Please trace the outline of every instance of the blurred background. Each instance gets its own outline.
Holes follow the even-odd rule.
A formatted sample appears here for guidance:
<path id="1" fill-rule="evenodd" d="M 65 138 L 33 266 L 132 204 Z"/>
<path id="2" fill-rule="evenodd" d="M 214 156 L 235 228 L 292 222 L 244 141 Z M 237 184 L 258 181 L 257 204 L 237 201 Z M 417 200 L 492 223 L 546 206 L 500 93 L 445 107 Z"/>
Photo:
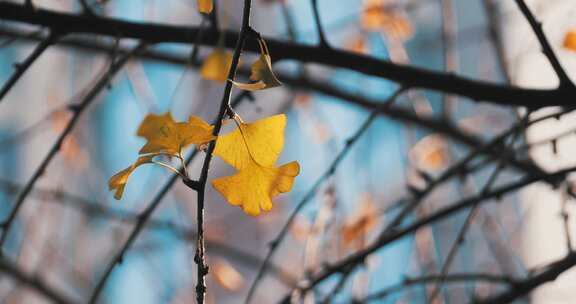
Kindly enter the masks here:
<path id="1" fill-rule="evenodd" d="M 371 113 L 351 103 L 302 86 L 289 85 L 253 93 L 254 100 L 245 99 L 234 109 L 248 122 L 279 113 L 287 113 L 286 144 L 279 163 L 297 160 L 302 168 L 291 192 L 275 198 L 273 211 L 253 218 L 227 203 L 212 187 L 207 187 L 206 216 L 207 260 L 211 270 L 207 278 L 207 303 L 238 303 L 244 300 L 269 249 L 291 212 L 304 199 L 308 200 L 290 226 L 254 293 L 252 303 L 274 303 L 305 281 L 310 274 L 368 245 L 416 193 L 427 186 L 427 178 L 437 178 L 469 154 L 474 149 L 435 130 L 393 115 L 377 117 L 365 125 Z M 191 53 L 190 45 L 164 43 L 151 46 L 151 50 L 180 59 L 180 63 L 140 57 L 130 60 L 90 105 L 25 200 L 4 245 L 4 254 L 24 270 L 80 302 L 85 302 L 149 204 L 172 175 L 159 166 L 144 165 L 132 174 L 122 201 L 116 201 L 106 185 L 109 177 L 133 163 L 144 140 L 134 134 L 146 114 L 170 112 L 179 122 L 194 114 L 210 121 L 216 116 L 225 84 L 201 78 L 195 65 L 185 64 Z M 375 252 L 351 273 L 334 276 L 300 299 L 303 303 L 348 302 L 354 298 L 376 303 L 464 303 L 476 296 L 487 296 L 507 288 L 497 283 L 471 280 L 448 282 L 441 288 L 435 284 L 408 284 L 406 279 L 441 273 L 452 250 L 456 250 L 448 268 L 451 273 L 486 273 L 515 277 L 527 277 L 531 269 L 562 257 L 566 251 L 561 213 L 572 213 L 575 204 L 560 191 L 538 184 L 475 210 L 463 242 L 455 242 L 470 213 L 466 211 L 426 227 Z M 529 26 L 513 1 L 470 0 L 319 0 L 318 6 L 326 38 L 332 47 L 431 70 L 451 72 L 474 79 L 530 87 L 553 87 L 558 84 Z M 73 115 L 68 106 L 81 100 L 107 65 L 111 53 L 94 46 L 115 46 L 115 38 L 76 34 L 46 50 L 0 102 L 0 218 L 8 217 L 19 195 Z M 167 193 L 141 233 L 113 271 L 99 300 L 103 303 L 189 303 L 195 301 L 196 268 L 195 259 L 196 194 L 178 181 Z M 512 127 L 526 112 L 522 109 L 497 106 L 430 91 L 412 90 L 399 97 L 393 104 L 418 118 L 448 121 L 469 136 L 486 142 Z M 313 46 L 319 42 L 311 0 L 253 0 L 252 26 L 265 37 Z M 569 114 L 559 120 L 547 120 L 523 130 L 510 144 L 518 156 L 529 157 L 547 171 L 574 165 L 574 136 L 558 136 L 576 128 Z M 148 22 L 195 27 L 203 21 L 193 0 L 86 0 L 96 14 L 137 22 Z M 280 78 L 302 75 L 359 97 L 382 102 L 399 87 L 393 82 L 344 69 L 332 69 L 311 63 L 283 60 L 273 65 Z M 475 172 L 454 177 L 434 189 L 406 219 L 410 222 L 481 190 L 500 163 L 480 156 L 473 165 L 480 166 Z M 576 53 L 563 45 L 565 34 L 576 28 L 576 2 L 568 0 L 528 1 L 569 74 L 576 72 Z M 38 27 L 0 19 L 0 84 L 10 79 L 14 64 L 25 59 L 47 32 Z M 573 303 L 576 293 L 574 274 L 569 274 L 523 301 L 538 303 Z M 4 277 L 0 281 L 1 303 L 46 303 L 45 297 Z M 217 0 L 218 27 L 238 31 L 241 17 L 242 1 Z M 79 0 L 34 0 L 36 7 L 63 12 L 82 13 Z M 234 173 L 230 167 L 215 159 L 209 179 Z M 492 185 L 514 180 L 519 172 L 504 167 Z M 196 157 L 188 169 L 193 177 L 199 176 L 203 157 Z M 341 151 L 348 151 L 332 175 L 325 175 Z M 199 63 L 213 50 L 210 46 L 199 47 Z M 241 65 L 247 69 L 255 54 L 244 53 Z M 345 142 L 359 130 L 365 130 L 349 148 Z M 125 49 L 137 44 L 127 38 L 119 43 Z M 546 108 L 530 117 L 545 115 L 558 110 Z M 377 297 L 369 297 L 394 286 L 401 287 Z M 575 230 L 571 217 L 567 229 Z M 556 138 L 551 149 L 549 138 Z"/>

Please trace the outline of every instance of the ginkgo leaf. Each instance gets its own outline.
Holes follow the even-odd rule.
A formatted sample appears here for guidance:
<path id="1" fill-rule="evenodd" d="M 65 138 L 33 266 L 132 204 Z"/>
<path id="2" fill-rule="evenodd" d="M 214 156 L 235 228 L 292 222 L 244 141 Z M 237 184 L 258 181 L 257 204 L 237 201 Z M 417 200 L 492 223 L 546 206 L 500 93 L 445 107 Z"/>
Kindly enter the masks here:
<path id="1" fill-rule="evenodd" d="M 212 53 L 207 56 L 201 68 L 200 73 L 204 79 L 217 81 L 224 82 L 228 78 L 228 74 L 231 66 L 232 60 L 232 55 L 228 52 L 222 48 L 216 48 Z"/>
<path id="2" fill-rule="evenodd" d="M 565 34 L 563 45 L 566 49 L 576 52 L 576 29 L 571 31 L 570 31 Z"/>
<path id="3" fill-rule="evenodd" d="M 251 67 L 251 71 L 250 80 L 255 81 L 255 83 L 241 83 L 233 81 L 232 82 L 234 85 L 241 89 L 249 91 L 254 91 L 281 86 L 281 82 L 277 79 L 273 72 L 271 58 L 267 47 L 263 39 L 259 38 L 260 51 L 261 53 L 258 59 L 253 63 Z"/>
<path id="4" fill-rule="evenodd" d="M 291 190 L 295 176 L 299 174 L 299 164 L 295 161 L 279 167 L 264 167 L 255 162 L 249 163 L 235 175 L 218 178 L 212 181 L 213 187 L 224 196 L 229 203 L 235 206 L 241 206 L 244 212 L 255 217 L 260 214 L 261 210 L 268 211 L 272 210 L 272 198 L 277 195 Z"/>
<path id="5" fill-rule="evenodd" d="M 239 170 L 246 168 L 254 161 L 260 165 L 266 167 L 272 167 L 277 160 L 284 146 L 284 131 L 286 124 L 286 116 L 283 114 L 279 114 L 256 121 L 252 123 L 240 123 L 238 128 L 227 134 L 218 136 L 214 153 L 230 165 Z"/>
<path id="6" fill-rule="evenodd" d="M 138 158 L 136 162 L 129 167 L 121 171 L 109 179 L 109 190 L 115 190 L 114 199 L 120 200 L 123 194 L 125 186 L 131 173 L 139 166 L 147 163 L 151 163 L 153 156 L 143 156 Z"/>
<path id="7" fill-rule="evenodd" d="M 215 138 L 212 134 L 213 127 L 199 117 L 191 116 L 188 122 L 175 122 L 170 113 L 168 112 L 162 115 L 148 114 L 137 131 L 137 135 L 145 138 L 149 141 L 143 146 L 139 152 L 140 154 L 155 153 L 162 153 L 172 155 L 179 155 L 181 149 L 190 144 L 196 144 L 200 145 L 209 142 Z"/>
<path id="8" fill-rule="evenodd" d="M 211 0 L 198 0 L 197 2 L 198 10 L 200 13 L 209 14 L 212 12 L 213 8 L 213 1 Z"/>

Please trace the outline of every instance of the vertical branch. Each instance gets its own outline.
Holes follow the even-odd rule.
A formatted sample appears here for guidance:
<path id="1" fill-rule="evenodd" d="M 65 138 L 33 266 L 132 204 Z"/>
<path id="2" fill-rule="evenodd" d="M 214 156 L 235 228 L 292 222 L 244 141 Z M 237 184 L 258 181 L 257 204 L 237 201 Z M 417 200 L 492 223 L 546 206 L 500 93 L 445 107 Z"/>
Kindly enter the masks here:
<path id="1" fill-rule="evenodd" d="M 137 216 L 137 220 L 135 225 L 127 239 L 106 268 L 103 275 L 98 281 L 92 293 L 88 303 L 92 304 L 96 303 L 108 280 L 115 266 L 122 262 L 125 255 L 144 228 L 149 221 L 152 214 L 160 204 L 165 196 L 176 182 L 180 176 L 177 174 L 173 174 L 169 180 L 160 190 L 144 211 Z M 249 91 L 244 94 L 238 94 L 232 103 L 232 106 L 238 104 L 248 96 L 249 96 Z M 194 150 L 187 158 L 184 164 L 185 166 L 189 165 L 198 154 L 198 150 Z M 196 191 L 198 191 L 198 183 L 190 180 L 182 180 L 185 184 Z M 212 121 L 214 125 L 217 121 Z"/>
<path id="2" fill-rule="evenodd" d="M 69 106 L 69 108 L 74 114 L 39 166 L 18 196 L 14 205 L 9 215 L 0 225 L 3 230 L 0 239 L 0 249 L 6 240 L 17 214 L 31 191 L 38 180 L 42 176 L 53 159 L 58 153 L 65 139 L 72 131 L 85 110 L 95 99 L 100 92 L 109 85 L 113 75 L 115 75 L 134 54 L 144 49 L 145 45 L 141 44 L 132 51 L 124 55 L 118 60 L 112 61 L 107 71 L 102 74 L 98 81 L 90 91 L 86 95 L 80 103 Z"/>
<path id="3" fill-rule="evenodd" d="M 515 0 L 520 9 L 522 13 L 529 23 L 533 31 L 536 35 L 539 42 L 542 48 L 542 51 L 552 66 L 559 79 L 560 83 L 559 87 L 563 88 L 566 87 L 574 87 L 574 85 L 571 81 L 569 77 L 566 73 L 554 52 L 544 32 L 542 27 L 542 23 L 538 21 L 532 13 L 527 5 L 524 0 Z"/>
<path id="4" fill-rule="evenodd" d="M 457 23 L 453 0 L 441 0 L 442 22 L 442 38 L 444 66 L 445 71 L 449 73 L 455 73 L 458 67 L 458 58 L 456 41 L 457 27 Z M 454 109 L 456 101 L 456 96 L 449 94 L 443 94 L 442 115 L 449 118 Z"/>
<path id="5" fill-rule="evenodd" d="M 94 15 L 94 13 L 91 8 L 88 4 L 86 0 L 78 0 L 82 8 L 84 14 L 90 15 Z"/>
<path id="6" fill-rule="evenodd" d="M 562 217 L 564 231 L 567 250 L 569 252 L 575 252 L 573 243 L 570 225 L 570 215 L 568 209 L 569 198 L 568 189 L 562 193 L 563 196 L 560 216 Z M 570 183 L 567 183 L 566 187 L 570 187 Z"/>
<path id="7" fill-rule="evenodd" d="M 196 295 L 198 303 L 204 303 L 204 299 L 206 291 L 205 277 L 208 273 L 208 266 L 205 260 L 204 229 L 204 214 L 205 190 L 208 177 L 208 173 L 215 146 L 215 141 L 212 141 L 207 149 L 198 184 L 197 195 L 197 247 L 194 262 L 198 265 L 197 276 Z M 251 29 L 250 24 L 251 0 L 244 0 L 244 4 L 241 29 L 235 47 L 231 65 L 228 75 L 228 80 L 233 80 L 235 76 L 244 43 L 247 35 Z M 227 81 L 225 87 L 217 119 L 213 131 L 213 135 L 218 136 L 222 125 L 222 121 L 231 107 L 230 102 L 232 87 L 232 81 Z"/>
<path id="8" fill-rule="evenodd" d="M 311 0 L 316 28 L 319 38 L 319 44 L 321 48 L 329 48 L 330 46 L 326 38 L 325 33 L 322 26 L 320 16 L 318 5 L 318 0 Z"/>
<path id="9" fill-rule="evenodd" d="M 60 33 L 51 30 L 49 35 L 43 40 L 39 43 L 33 51 L 23 62 L 14 64 L 15 71 L 3 86 L 0 90 L 0 103 L 3 99 L 21 77 L 26 71 L 44 52 L 47 48 L 56 42 L 60 35 Z"/>
<path id="10" fill-rule="evenodd" d="M 487 16 L 488 29 L 490 37 L 491 43 L 494 47 L 500 70 L 502 76 L 503 76 L 507 83 L 511 83 L 511 78 L 507 62 L 503 44 L 502 43 L 502 38 L 499 32 L 498 27 L 499 22 L 495 0 L 483 0 L 482 3 Z"/>

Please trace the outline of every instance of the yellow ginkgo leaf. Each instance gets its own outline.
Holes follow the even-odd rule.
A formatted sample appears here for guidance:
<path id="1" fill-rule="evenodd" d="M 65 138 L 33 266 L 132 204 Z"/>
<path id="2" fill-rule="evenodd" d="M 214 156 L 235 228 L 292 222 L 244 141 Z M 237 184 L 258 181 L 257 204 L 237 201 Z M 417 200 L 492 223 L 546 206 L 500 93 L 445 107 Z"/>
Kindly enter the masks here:
<path id="1" fill-rule="evenodd" d="M 576 29 L 571 31 L 570 31 L 565 34 L 563 45 L 566 49 L 576 52 Z"/>
<path id="2" fill-rule="evenodd" d="M 139 152 L 140 154 L 155 153 L 160 153 L 172 155 L 179 155 L 182 148 L 191 144 L 196 144 L 200 145 L 209 142 L 215 138 L 212 134 L 213 127 L 198 117 L 191 116 L 188 122 L 175 122 L 170 113 L 168 112 L 162 115 L 149 114 L 142 122 L 137 132 L 137 135 L 145 138 L 149 141 L 143 146 Z"/>
<path id="3" fill-rule="evenodd" d="M 259 42 L 260 48 L 261 53 L 258 59 L 253 63 L 251 67 L 251 71 L 250 80 L 255 81 L 255 83 L 241 83 L 232 81 L 234 85 L 241 89 L 249 91 L 254 91 L 281 86 L 281 82 L 277 79 L 273 72 L 271 58 L 267 47 L 263 39 L 259 38 Z"/>
<path id="4" fill-rule="evenodd" d="M 238 128 L 227 134 L 218 136 L 214 153 L 236 169 L 241 170 L 247 167 L 254 161 L 260 165 L 266 167 L 272 167 L 277 160 L 284 146 L 284 131 L 286 124 L 286 116 L 283 114 L 279 114 L 256 121 L 252 123 L 240 123 Z"/>
<path id="5" fill-rule="evenodd" d="M 211 0 L 197 0 L 198 11 L 201 13 L 208 14 L 209 14 L 212 12 L 213 8 L 213 1 Z"/>
<path id="6" fill-rule="evenodd" d="M 228 52 L 222 48 L 216 48 L 212 53 L 208 55 L 203 64 L 200 71 L 201 76 L 205 79 L 223 82 L 228 78 L 228 74 L 231 66 L 232 60 L 232 55 Z"/>
<path id="7" fill-rule="evenodd" d="M 129 167 L 121 171 L 109 179 L 109 190 L 115 190 L 114 199 L 120 200 L 123 194 L 125 186 L 131 173 L 139 166 L 147 163 L 151 163 L 153 156 L 143 156 L 138 158 L 136 162 Z"/>
<path id="8" fill-rule="evenodd" d="M 299 174 L 299 164 L 294 161 L 279 167 L 264 167 L 254 162 L 249 163 L 235 175 L 218 178 L 212 181 L 213 187 L 224 196 L 229 203 L 235 206 L 241 206 L 244 212 L 250 215 L 255 216 L 259 215 L 261 210 L 268 211 L 272 210 L 272 198 L 277 195 L 291 190 L 295 176 Z"/>

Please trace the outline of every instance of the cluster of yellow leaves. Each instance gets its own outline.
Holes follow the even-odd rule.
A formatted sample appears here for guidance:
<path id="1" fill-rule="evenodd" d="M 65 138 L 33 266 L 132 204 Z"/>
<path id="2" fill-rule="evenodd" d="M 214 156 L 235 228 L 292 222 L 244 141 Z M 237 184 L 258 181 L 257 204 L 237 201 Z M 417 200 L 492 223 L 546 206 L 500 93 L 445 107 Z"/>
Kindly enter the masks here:
<path id="1" fill-rule="evenodd" d="M 215 189 L 223 195 L 230 204 L 241 207 L 248 214 L 255 216 L 260 214 L 261 210 L 269 211 L 272 207 L 271 199 L 281 193 L 290 191 L 295 177 L 299 174 L 299 166 L 297 162 L 292 162 L 278 167 L 274 166 L 284 146 L 284 131 L 286 123 L 286 116 L 282 114 L 262 119 L 253 123 L 244 123 L 238 118 L 238 128 L 228 134 L 222 135 L 217 138 L 214 154 L 239 171 L 235 175 L 218 178 L 212 182 Z M 191 144 L 204 145 L 216 138 L 212 135 L 213 127 L 199 117 L 191 116 L 187 122 L 175 122 L 170 113 L 160 115 L 150 114 L 143 120 L 136 134 L 144 138 L 148 141 L 139 151 L 140 156 L 135 163 L 110 178 L 109 183 L 109 188 L 116 191 L 114 197 L 120 200 L 129 177 L 134 170 L 141 165 L 149 163 L 158 163 L 153 160 L 154 156 L 162 155 L 179 158 L 183 164 L 182 149 Z"/>
<path id="2" fill-rule="evenodd" d="M 568 50 L 576 52 L 576 29 L 573 30 L 569 31 L 565 34 L 565 35 L 563 44 L 564 48 L 568 49 Z"/>
<path id="3" fill-rule="evenodd" d="M 254 81 L 254 83 L 242 83 L 231 80 L 230 81 L 237 87 L 244 90 L 254 91 L 281 86 L 281 83 L 273 73 L 271 58 L 265 41 L 260 38 L 258 40 L 260 48 L 260 56 L 251 66 L 251 71 L 250 80 Z M 233 56 L 222 47 L 220 46 L 215 48 L 213 52 L 206 58 L 201 68 L 200 74 L 205 79 L 223 82 L 227 80 Z"/>
<path id="4" fill-rule="evenodd" d="M 261 210 L 270 211 L 272 207 L 271 199 L 281 193 L 288 192 L 292 187 L 294 179 L 299 173 L 299 164 L 294 161 L 276 168 L 275 164 L 284 145 L 284 131 L 286 123 L 286 115 L 280 114 L 251 123 L 239 122 L 238 128 L 231 132 L 218 138 L 214 153 L 238 171 L 235 175 L 219 178 L 212 181 L 213 187 L 225 197 L 230 204 L 241 207 L 247 214 L 255 216 L 260 214 Z"/>
<path id="5" fill-rule="evenodd" d="M 182 160 L 181 153 L 182 149 L 191 144 L 201 145 L 207 143 L 215 138 L 212 134 L 213 127 L 198 117 L 190 116 L 188 122 L 175 122 L 170 113 L 166 113 L 162 115 L 149 114 L 145 118 L 137 130 L 137 135 L 146 139 L 148 141 L 139 151 L 140 156 L 135 163 L 110 178 L 109 183 L 109 189 L 116 191 L 114 195 L 115 199 L 121 199 L 124 189 L 129 177 L 136 168 L 143 164 L 152 163 L 155 156 L 164 155 L 171 157 L 177 157 Z"/>

